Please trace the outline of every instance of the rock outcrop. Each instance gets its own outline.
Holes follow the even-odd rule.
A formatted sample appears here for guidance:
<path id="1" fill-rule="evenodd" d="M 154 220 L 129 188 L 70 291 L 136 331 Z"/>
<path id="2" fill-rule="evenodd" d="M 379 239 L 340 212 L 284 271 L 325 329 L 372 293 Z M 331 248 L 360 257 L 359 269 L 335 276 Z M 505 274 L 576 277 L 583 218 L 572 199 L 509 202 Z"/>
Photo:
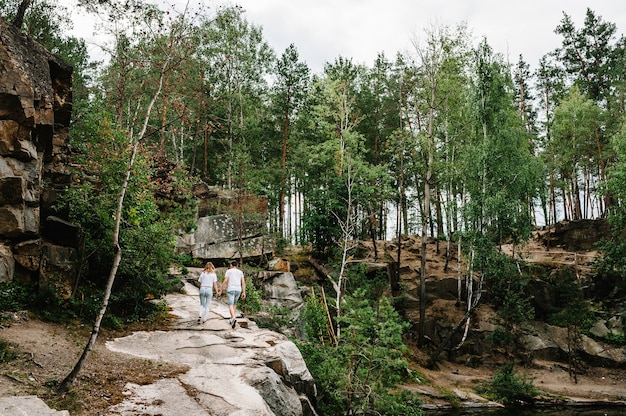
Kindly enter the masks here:
<path id="1" fill-rule="evenodd" d="M 69 411 L 65 410 L 57 411 L 48 407 L 43 400 L 35 396 L 17 396 L 15 397 L 0 397 L 0 414 L 6 416 L 34 415 L 43 416 L 70 416 Z"/>
<path id="2" fill-rule="evenodd" d="M 160 360 L 188 365 L 190 370 L 174 379 L 163 379 L 154 384 L 142 386 L 133 384 L 127 384 L 126 400 L 110 408 L 108 415 L 122 414 L 205 415 L 260 415 L 311 416 L 316 414 L 314 407 L 316 392 L 314 381 L 296 345 L 281 334 L 258 327 L 254 321 L 240 317 L 234 330 L 228 323 L 228 306 L 217 299 L 212 301 L 208 320 L 203 324 L 196 324 L 198 309 L 198 289 L 187 281 L 183 293 L 169 294 L 166 299 L 177 319 L 171 331 L 138 332 L 126 337 L 107 342 L 108 349 L 152 360 Z M 199 270 L 193 270 L 191 280 L 197 277 Z"/>
<path id="3" fill-rule="evenodd" d="M 179 254 L 189 254 L 192 258 L 204 261 L 212 260 L 220 264 L 232 259 L 246 259 L 271 257 L 275 247 L 274 239 L 268 236 L 266 223 L 267 211 L 267 204 L 264 199 L 247 195 L 241 195 L 235 191 L 225 190 L 201 184 L 194 189 L 194 194 L 198 201 L 198 217 L 196 221 L 196 228 L 193 233 L 181 235 L 177 242 L 177 250 Z"/>
<path id="4" fill-rule="evenodd" d="M 523 260 L 524 266 L 533 278 L 527 280 L 525 290 L 536 321 L 523 323 L 524 334 L 518 338 L 518 346 L 524 359 L 534 358 L 558 361 L 567 360 L 568 342 L 568 330 L 540 323 L 548 320 L 549 315 L 559 309 L 560 284 L 567 282 L 566 278 L 575 277 L 584 297 L 594 303 L 603 312 L 597 314 L 595 323 L 588 336 L 584 335 L 573 345 L 577 353 L 588 364 L 621 367 L 626 365 L 623 345 L 618 340 L 623 339 L 626 320 L 623 281 L 604 280 L 597 274 L 593 264 L 597 254 L 596 242 L 610 235 L 610 229 L 605 219 L 562 222 L 549 230 L 538 230 L 528 245 L 515 247 L 515 257 Z M 427 273 L 425 283 L 426 307 L 425 334 L 431 345 L 439 345 L 446 340 L 451 331 L 462 319 L 467 311 L 465 274 L 467 267 L 463 258 L 459 262 L 457 249 L 453 244 L 449 249 L 443 241 L 437 245 L 432 242 L 426 247 Z M 505 349 L 494 348 L 489 336 L 503 329 L 496 311 L 499 305 L 494 304 L 489 285 L 485 284 L 479 307 L 472 312 L 466 334 L 463 326 L 449 342 L 445 358 L 457 363 L 475 360 L 499 362 Z M 400 305 L 403 313 L 409 320 L 416 323 L 420 321 L 420 280 L 421 242 L 419 236 L 407 235 L 400 241 L 402 252 L 401 266 L 398 271 L 402 288 Z M 370 242 L 364 242 L 361 248 L 367 260 L 374 264 L 383 264 L 386 259 L 391 266 L 396 260 L 398 241 L 380 242 L 379 259 L 374 259 Z M 512 255 L 514 249 L 510 245 L 502 247 L 505 253 Z M 393 277 L 389 271 L 387 278 L 390 282 Z M 379 267 L 381 273 L 386 267 Z"/>
<path id="5" fill-rule="evenodd" d="M 76 231 L 72 229 L 67 235 L 68 228 L 53 209 L 58 193 L 68 185 L 70 180 L 67 146 L 72 105 L 72 69 L 40 45 L 0 18 L 0 282 L 10 280 L 16 277 L 26 282 L 37 279 L 41 288 L 49 288 L 61 294 L 68 291 L 72 284 L 66 280 L 73 275 L 76 241 Z"/>

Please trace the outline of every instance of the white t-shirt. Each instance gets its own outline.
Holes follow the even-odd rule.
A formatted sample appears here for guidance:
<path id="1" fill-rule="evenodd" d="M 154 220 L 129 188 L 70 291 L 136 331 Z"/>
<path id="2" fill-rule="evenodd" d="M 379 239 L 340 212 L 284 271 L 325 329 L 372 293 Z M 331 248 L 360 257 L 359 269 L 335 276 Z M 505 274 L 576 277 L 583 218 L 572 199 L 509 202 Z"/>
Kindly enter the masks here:
<path id="1" fill-rule="evenodd" d="M 244 276 L 243 272 L 237 268 L 230 268 L 226 271 L 225 276 L 228 280 L 227 291 L 242 291 L 242 286 L 241 282 Z"/>
<path id="2" fill-rule="evenodd" d="M 216 273 L 212 272 L 205 272 L 203 271 L 200 275 L 198 280 L 200 283 L 201 287 L 206 287 L 213 288 L 213 283 L 217 281 L 217 278 Z"/>

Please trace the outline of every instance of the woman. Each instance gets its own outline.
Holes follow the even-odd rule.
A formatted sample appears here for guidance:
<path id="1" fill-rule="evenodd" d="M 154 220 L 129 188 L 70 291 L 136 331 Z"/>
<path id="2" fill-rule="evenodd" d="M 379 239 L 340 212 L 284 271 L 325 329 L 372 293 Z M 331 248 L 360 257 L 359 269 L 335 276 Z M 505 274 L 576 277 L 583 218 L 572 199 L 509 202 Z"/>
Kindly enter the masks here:
<path id="1" fill-rule="evenodd" d="M 217 285 L 217 277 L 214 266 L 211 262 L 207 262 L 199 277 L 200 287 L 199 298 L 200 296 L 200 304 L 198 324 L 205 323 L 213 294 L 213 288 L 218 296 L 220 296 L 220 292 Z"/>

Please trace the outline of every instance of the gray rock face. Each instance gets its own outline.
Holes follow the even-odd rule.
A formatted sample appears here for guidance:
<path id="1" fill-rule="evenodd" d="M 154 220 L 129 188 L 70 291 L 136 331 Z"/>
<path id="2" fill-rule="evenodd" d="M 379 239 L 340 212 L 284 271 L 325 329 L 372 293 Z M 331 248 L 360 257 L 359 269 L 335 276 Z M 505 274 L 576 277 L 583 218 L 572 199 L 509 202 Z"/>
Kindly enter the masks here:
<path id="1" fill-rule="evenodd" d="M 181 236 L 178 240 L 177 245 L 179 253 L 189 253 L 192 257 L 206 260 L 225 259 L 234 259 L 256 257 L 272 254 L 274 247 L 273 239 L 266 235 L 264 220 L 245 220 L 240 222 L 232 215 L 222 214 L 198 218 L 196 222 L 197 227 L 194 233 Z"/>
<path id="2" fill-rule="evenodd" d="M 533 329 L 533 334 L 524 336 L 522 341 L 527 349 L 533 356 L 550 359 L 557 359 L 567 354 L 568 350 L 568 338 L 567 329 L 550 325 L 542 322 L 529 323 Z M 582 352 L 598 360 L 603 360 L 613 365 L 622 366 L 626 363 L 626 351 L 625 349 L 598 342 L 585 335 L 581 335 L 580 343 L 576 345 Z"/>
<path id="3" fill-rule="evenodd" d="M 50 416 L 70 416 L 69 411 L 65 410 L 57 411 L 48 407 L 43 400 L 35 396 L 17 396 L 13 397 L 0 397 L 0 414 L 4 416 L 22 416 L 27 415 Z"/>
<path id="4" fill-rule="evenodd" d="M 298 286 L 293 274 L 290 272 L 259 272 L 259 277 L 263 279 L 262 289 L 271 302 L 278 305 L 286 307 L 291 310 L 303 305 L 304 303 L 300 288 Z"/>
<path id="5" fill-rule="evenodd" d="M 213 299 L 208 320 L 203 324 L 196 324 L 199 303 L 198 288 L 187 282 L 183 294 L 171 294 L 166 298 L 178 320 L 172 331 L 138 332 L 126 337 L 107 342 L 107 347 L 112 350 L 152 360 L 161 360 L 189 365 L 190 370 L 174 379 L 163 379 L 152 385 L 142 386 L 131 384 L 126 385 L 127 400 L 109 409 L 110 415 L 122 415 L 159 414 L 164 416 L 227 415 L 283 415 L 287 416 L 316 415 L 310 403 L 314 403 L 316 392 L 315 384 L 297 347 L 283 335 L 257 327 L 254 322 L 244 318 L 239 319 L 234 330 L 228 323 L 228 306 L 219 300 Z"/>
<path id="6" fill-rule="evenodd" d="M 10 280 L 16 275 L 24 279 L 39 278 L 39 266 L 45 262 L 42 251 L 29 250 L 25 258 L 23 242 L 40 240 L 44 221 L 53 214 L 51 209 L 60 191 L 69 183 L 67 139 L 72 108 L 72 69 L 47 51 L 40 45 L 0 18 L 0 247 L 0 282 Z M 71 282 L 57 281 L 52 285 L 71 287 Z M 57 252 L 52 256 L 57 257 L 61 253 Z"/>

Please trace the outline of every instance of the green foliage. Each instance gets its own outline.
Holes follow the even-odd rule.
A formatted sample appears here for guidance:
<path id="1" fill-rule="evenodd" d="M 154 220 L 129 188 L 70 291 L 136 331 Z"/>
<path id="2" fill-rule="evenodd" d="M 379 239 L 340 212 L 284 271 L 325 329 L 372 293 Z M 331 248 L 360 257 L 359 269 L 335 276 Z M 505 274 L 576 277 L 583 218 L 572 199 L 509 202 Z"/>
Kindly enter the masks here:
<path id="1" fill-rule="evenodd" d="M 315 380 L 318 394 L 318 409 L 320 414 L 329 415 L 335 415 L 344 414 L 348 405 L 346 394 L 343 381 L 347 375 L 344 368 L 342 368 L 345 358 L 340 356 L 335 347 L 327 345 L 321 345 L 307 342 L 305 343 L 299 343 L 298 347 L 301 352 L 309 370 Z"/>
<path id="2" fill-rule="evenodd" d="M 626 187 L 623 186 L 626 182 L 626 123 L 622 123 L 620 131 L 611 139 L 611 144 L 615 152 L 615 160 L 607 170 L 607 174 L 608 178 L 603 187 L 604 194 L 620 202 L 612 205 L 609 210 L 609 220 L 612 230 L 611 238 L 599 245 L 604 254 L 597 262 L 599 272 L 607 274 L 616 274 L 620 277 L 626 275 L 626 239 L 623 238 L 623 231 L 626 227 Z"/>
<path id="3" fill-rule="evenodd" d="M 352 360 L 350 372 L 365 384 L 381 382 L 384 387 L 394 386 L 401 378 L 407 367 L 407 363 L 403 357 L 406 348 L 403 343 L 402 336 L 403 331 L 408 327 L 408 323 L 402 321 L 398 314 L 391 305 L 388 297 L 384 296 L 375 301 L 368 299 L 364 290 L 358 288 L 353 295 L 345 298 L 344 314 L 338 318 L 338 324 L 342 329 L 342 335 L 339 341 L 339 346 L 345 355 L 350 355 Z M 373 381 L 374 376 L 378 381 Z"/>
<path id="4" fill-rule="evenodd" d="M 289 241 L 281 236 L 278 236 L 275 241 L 276 241 L 276 246 L 275 244 L 276 250 L 276 255 L 280 256 L 280 255 L 284 254 L 285 250 L 285 248 L 289 245 Z"/>
<path id="5" fill-rule="evenodd" d="M 479 257 L 489 292 L 489 301 L 496 309 L 501 327 L 488 336 L 495 346 L 502 347 L 509 349 L 514 347 L 516 342 L 519 338 L 520 324 L 533 318 L 535 313 L 531 300 L 526 291 L 528 276 L 519 272 L 513 259 L 495 250 L 482 253 Z M 488 242 L 487 247 L 493 247 Z"/>
<path id="6" fill-rule="evenodd" d="M 189 254 L 180 254 L 177 259 L 176 262 L 184 267 L 194 267 L 201 268 L 205 265 L 204 264 L 203 260 L 198 258 L 194 258 Z"/>
<path id="7" fill-rule="evenodd" d="M 368 276 L 366 273 L 368 267 L 364 264 L 358 264 L 355 266 L 349 266 L 346 270 L 346 276 L 345 291 L 348 293 L 352 293 L 357 290 L 363 290 L 368 298 L 375 299 L 381 296 L 386 290 L 388 286 L 388 280 L 386 272 L 387 271 L 381 270 L 374 276 Z"/>
<path id="8" fill-rule="evenodd" d="M 554 325 L 565 327 L 576 328 L 583 332 L 588 332 L 596 320 L 594 313 L 591 309 L 588 301 L 584 298 L 582 290 L 574 272 L 565 268 L 562 272 L 555 276 L 553 282 L 556 295 L 554 309 L 548 317 L 548 322 Z"/>
<path id="9" fill-rule="evenodd" d="M 121 226 L 119 240 L 122 251 L 122 260 L 119 266 L 110 302 L 111 325 L 119 326 L 113 316 L 118 316 L 121 322 L 140 319 L 153 313 L 153 306 L 145 299 L 160 298 L 175 282 L 168 278 L 169 267 L 176 262 L 175 245 L 179 230 L 189 230 L 195 210 L 191 190 L 191 183 L 179 167 L 151 154 L 150 149 L 142 148 L 135 162 L 123 207 L 123 220 Z M 75 173 L 77 180 L 64 195 L 59 207 L 68 210 L 70 219 L 81 226 L 84 233 L 83 262 L 80 292 L 91 293 L 103 289 L 109 275 L 114 253 L 113 248 L 114 213 L 130 152 L 128 135 L 112 126 L 108 116 L 94 108 L 94 112 L 75 128 L 72 143 L 78 168 Z M 90 315 L 96 309 L 89 306 L 79 310 Z"/>
<path id="10" fill-rule="evenodd" d="M 13 280 L 0 283 L 0 311 L 16 311 L 25 309 L 30 302 L 30 294 L 32 289 L 25 285 L 19 283 Z"/>
<path id="11" fill-rule="evenodd" d="M 379 415 L 407 416 L 418 416 L 422 415 L 422 401 L 419 394 L 406 390 L 401 390 L 397 391 L 391 391 L 383 392 L 380 396 L 376 397 L 374 406 Z"/>
<path id="12" fill-rule="evenodd" d="M 499 55 L 496 54 L 484 39 L 474 51 L 472 93 L 468 106 L 474 118 L 472 122 L 472 133 L 464 145 L 460 164 L 469 198 L 462 208 L 469 231 L 482 234 L 487 237 L 497 245 L 510 240 L 516 243 L 529 239 L 531 228 L 529 203 L 537 191 L 541 182 L 541 166 L 531 152 L 531 138 L 512 104 L 514 87 L 508 67 Z"/>
<path id="13" fill-rule="evenodd" d="M 240 301 L 239 304 L 243 312 L 249 315 L 254 315 L 263 309 L 262 304 L 262 290 L 255 287 L 251 279 L 246 279 L 246 298 Z"/>
<path id="14" fill-rule="evenodd" d="M 17 354 L 15 353 L 13 344 L 2 339 L 0 339 L 0 363 L 6 363 L 13 360 L 17 358 Z"/>
<path id="15" fill-rule="evenodd" d="M 310 241 L 313 245 L 316 254 L 321 255 L 328 254 L 331 249 L 340 238 L 340 228 L 337 218 L 333 213 L 340 213 L 339 208 L 336 204 L 335 197 L 329 189 L 320 188 L 308 194 L 307 197 L 311 205 L 303 217 L 301 232 L 301 237 L 303 241 Z"/>
<path id="16" fill-rule="evenodd" d="M 606 334 L 605 339 L 605 341 L 613 345 L 618 346 L 622 346 L 626 345 L 626 338 L 624 334 L 622 333 L 615 333 L 611 331 L 610 331 Z"/>
<path id="17" fill-rule="evenodd" d="M 498 310 L 498 314 L 508 323 L 511 325 L 518 325 L 523 322 L 532 319 L 534 316 L 534 309 L 531 303 L 529 296 L 524 292 L 511 289 L 506 295 L 502 307 Z"/>
<path id="18" fill-rule="evenodd" d="M 503 347 L 508 348 L 514 345 L 517 337 L 508 329 L 496 328 L 491 334 L 487 335 L 486 339 L 492 342 L 494 346 L 499 347 Z"/>
<path id="19" fill-rule="evenodd" d="M 42 288 L 36 293 L 36 297 L 34 302 L 35 308 L 35 313 L 39 314 L 41 318 L 50 322 L 61 322 L 71 320 L 76 318 L 75 311 L 68 306 L 68 302 L 58 297 L 55 291 L 51 288 Z"/>
<path id="20" fill-rule="evenodd" d="M 270 304 L 266 304 L 261 307 L 261 311 L 266 313 L 260 314 L 256 312 L 256 321 L 259 326 L 260 327 L 269 329 L 273 331 L 280 332 L 287 328 L 292 328 L 294 323 L 292 320 L 292 312 L 289 308 L 282 306 Z"/>
<path id="21" fill-rule="evenodd" d="M 392 307 L 388 298 L 383 296 L 378 299 L 368 298 L 364 290 L 358 288 L 352 296 L 345 296 L 344 315 L 338 318 L 341 333 L 336 346 L 327 343 L 325 324 L 326 314 L 320 302 L 313 299 L 308 299 L 305 314 L 307 321 L 305 326 L 309 341 L 300 345 L 303 356 L 320 389 L 320 407 L 324 414 L 337 414 L 349 411 L 358 411 L 379 410 L 376 406 L 390 406 L 390 389 L 398 384 L 407 371 L 407 363 L 404 354 L 406 349 L 402 340 L 402 333 L 407 326 Z"/>
<path id="22" fill-rule="evenodd" d="M 513 363 L 507 363 L 496 372 L 489 383 L 481 387 L 481 391 L 487 393 L 496 400 L 508 405 L 510 405 L 521 402 L 527 402 L 532 401 L 534 397 L 538 395 L 538 391 L 533 384 L 533 380 L 523 375 L 519 375 L 514 369 Z"/>
<path id="23" fill-rule="evenodd" d="M 310 342 L 318 343 L 322 345 L 330 342 L 328 331 L 328 320 L 326 311 L 323 303 L 319 297 L 315 296 L 306 297 L 306 302 L 302 317 L 304 324 L 306 339 Z"/>

